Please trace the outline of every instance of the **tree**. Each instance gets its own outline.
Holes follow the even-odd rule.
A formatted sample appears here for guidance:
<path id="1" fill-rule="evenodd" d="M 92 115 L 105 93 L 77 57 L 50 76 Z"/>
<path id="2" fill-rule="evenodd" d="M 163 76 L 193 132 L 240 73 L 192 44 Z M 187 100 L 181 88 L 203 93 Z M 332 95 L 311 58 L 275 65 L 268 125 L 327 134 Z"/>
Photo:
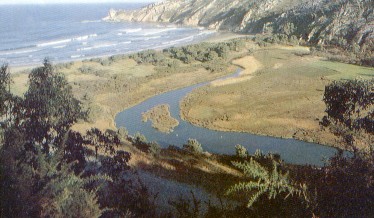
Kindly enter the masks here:
<path id="1" fill-rule="evenodd" d="M 10 105 L 12 97 L 10 90 L 11 79 L 9 70 L 8 65 L 4 64 L 0 69 L 0 117 L 2 117 L 4 115 L 8 115 L 8 112 L 10 108 Z"/>
<path id="2" fill-rule="evenodd" d="M 48 60 L 44 60 L 44 66 L 32 70 L 29 76 L 29 88 L 24 96 L 24 100 L 22 103 L 22 113 L 21 115 L 24 121 L 22 125 L 26 134 L 29 144 L 41 145 L 44 153 L 49 153 L 51 144 L 59 145 L 64 135 L 77 120 L 84 117 L 84 115 L 81 111 L 80 102 L 73 97 L 71 86 L 68 83 L 63 74 L 55 73 L 52 66 Z"/>
<path id="3" fill-rule="evenodd" d="M 354 153 L 350 156 L 344 155 L 343 151 L 339 151 L 336 155 L 329 160 L 328 164 L 321 169 L 319 173 L 319 178 L 309 181 L 310 185 L 315 187 L 317 191 L 317 214 L 326 217 L 374 217 L 372 207 L 374 200 L 374 185 L 373 181 L 374 169 L 374 153 L 373 144 L 374 122 L 374 80 L 351 80 L 347 81 L 336 81 L 326 86 L 324 97 L 326 108 L 326 115 L 320 124 L 342 139 L 342 143 Z"/>
<path id="4" fill-rule="evenodd" d="M 96 193 L 93 191 L 86 190 L 84 186 L 91 181 L 92 178 L 83 179 L 70 172 L 61 172 L 53 176 L 40 193 L 40 199 L 41 217 L 83 217 L 81 218 L 101 217 L 102 211 L 98 203 Z M 103 177 L 104 180 L 109 180 L 111 179 Z"/>
<path id="5" fill-rule="evenodd" d="M 326 116 L 324 116 L 321 123 L 324 127 L 328 127 L 333 133 L 341 138 L 344 144 L 356 154 L 359 150 L 356 142 L 360 142 L 366 146 L 371 146 L 373 142 L 371 137 L 374 133 L 374 80 L 350 80 L 348 81 L 336 81 L 326 86 L 323 100 L 326 105 Z"/>
<path id="6" fill-rule="evenodd" d="M 66 136 L 65 144 L 64 149 L 64 153 L 63 158 L 66 163 L 74 163 L 73 167 L 75 172 L 77 173 L 82 172 L 86 164 L 86 158 L 85 160 L 86 152 L 84 145 L 86 144 L 86 142 L 81 134 L 77 132 L 71 131 L 69 131 Z"/>
<path id="7" fill-rule="evenodd" d="M 91 129 L 87 131 L 86 138 L 86 143 L 87 143 L 94 146 L 95 148 L 95 154 L 96 160 L 98 157 L 98 153 L 99 149 L 104 149 L 105 153 L 108 153 L 112 155 L 115 154 L 115 150 L 114 146 L 118 146 L 120 144 L 120 140 L 116 132 L 111 130 L 106 130 L 103 134 L 99 129 L 95 128 L 91 128 Z"/>
<path id="8" fill-rule="evenodd" d="M 0 178 L 1 198 L 0 197 L 1 205 L 1 217 L 25 217 L 28 213 L 30 217 L 35 210 L 36 206 L 34 195 L 36 176 L 36 172 L 29 163 L 37 165 L 35 153 L 26 151 L 24 147 L 24 137 L 20 131 L 13 127 L 6 127 L 4 135 L 4 141 L 0 149 L 0 164 L 2 171 L 2 177 Z"/>
<path id="9" fill-rule="evenodd" d="M 111 181 L 111 178 L 96 172 L 94 175 L 83 177 L 79 174 L 75 173 L 74 162 L 70 162 L 66 155 L 67 148 L 70 134 L 66 134 L 61 145 L 56 146 L 57 150 L 49 154 L 44 154 L 38 146 L 35 147 L 35 151 L 30 151 L 24 146 L 26 140 L 22 132 L 13 127 L 7 129 L 4 146 L 1 150 L 1 154 L 0 159 L 2 168 L 6 173 L 1 180 L 1 196 L 2 215 L 8 217 L 99 217 L 102 212 L 97 201 L 96 189 L 104 181 Z"/>

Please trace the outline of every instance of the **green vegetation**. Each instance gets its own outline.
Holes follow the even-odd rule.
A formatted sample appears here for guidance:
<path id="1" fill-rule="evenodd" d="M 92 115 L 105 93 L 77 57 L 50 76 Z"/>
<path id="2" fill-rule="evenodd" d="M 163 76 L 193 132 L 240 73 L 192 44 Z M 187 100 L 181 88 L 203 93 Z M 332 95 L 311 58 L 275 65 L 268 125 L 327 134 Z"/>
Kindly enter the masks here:
<path id="1" fill-rule="evenodd" d="M 7 66 L 1 67 L 1 98 L 8 101 L 1 101 L 1 117 L 6 117 L 1 127 L 3 134 L 0 150 L 1 174 L 0 178 L 1 198 L 1 217 L 102 217 L 125 216 L 130 210 L 132 214 L 139 216 L 145 216 L 152 213 L 150 208 L 152 204 L 147 201 L 148 193 L 146 189 L 126 180 L 123 176 L 129 168 L 130 153 L 114 149 L 114 145 L 118 146 L 120 142 L 117 133 L 109 130 L 104 133 L 97 129 L 91 129 L 85 136 L 69 129 L 80 118 L 86 114 L 81 110 L 79 101 L 72 96 L 71 88 L 62 74 L 55 73 L 51 64 L 46 60 L 44 66 L 33 70 L 30 75 L 29 88 L 23 97 L 14 96 L 8 90 L 10 82 Z M 95 151 L 95 160 L 92 160 L 92 147 Z M 126 200 L 133 198 L 134 202 Z M 144 211 L 145 207 L 149 208 Z M 130 187 L 126 189 L 122 187 Z"/>
<path id="2" fill-rule="evenodd" d="M 160 153 L 161 147 L 155 142 L 148 142 L 145 136 L 138 132 L 137 132 L 134 137 L 130 139 L 135 147 L 141 151 L 148 154 L 157 155 Z"/>
<path id="3" fill-rule="evenodd" d="M 284 173 L 279 170 L 279 163 L 274 160 L 272 162 L 272 168 L 268 169 L 265 168 L 252 158 L 251 158 L 249 162 L 239 163 L 241 162 L 233 162 L 233 165 L 243 171 L 245 175 L 258 181 L 243 182 L 235 185 L 228 190 L 226 194 L 231 194 L 235 192 L 239 192 L 244 191 L 249 192 L 253 190 L 257 190 L 251 197 L 246 207 L 252 207 L 255 202 L 263 195 L 267 195 L 269 200 L 274 199 L 279 195 L 285 195 L 285 199 L 292 195 L 304 196 L 306 201 L 309 201 L 306 196 L 306 188 L 305 184 L 300 187 L 297 185 L 292 183 L 289 177 L 289 173 Z"/>
<path id="4" fill-rule="evenodd" d="M 326 115 L 320 125 L 328 128 L 342 139 L 341 143 L 346 145 L 353 152 L 352 156 L 343 155 L 342 151 L 332 157 L 324 167 L 318 168 L 307 166 L 290 167 L 280 163 L 271 156 L 266 158 L 257 151 L 255 157 L 244 158 L 245 162 L 232 162 L 248 176 L 251 181 L 241 182 L 228 189 L 227 194 L 244 191 L 249 194 L 249 202 L 247 206 L 255 209 L 261 208 L 263 204 L 270 204 L 278 209 L 278 214 L 285 212 L 293 216 L 300 213 L 304 216 L 333 217 L 369 217 L 374 215 L 372 209 L 374 186 L 371 178 L 374 172 L 374 151 L 371 137 L 373 133 L 373 113 L 374 109 L 373 90 L 374 81 L 354 81 L 334 82 L 326 86 L 324 101 L 326 105 Z M 296 199 L 288 198 L 295 194 L 299 203 L 295 203 Z M 263 164 L 258 163 L 252 158 L 255 158 Z M 361 148 L 355 143 L 361 142 Z M 284 174 L 286 168 L 291 170 Z M 260 196 L 266 195 L 268 200 Z M 292 204 L 284 203 L 291 200 Z M 282 199 L 281 203 L 275 199 Z M 286 210 L 280 208 L 286 206 Z"/>
<path id="5" fill-rule="evenodd" d="M 341 145 L 336 142 L 336 137 L 328 131 L 321 131 L 319 123 L 324 111 L 323 94 L 325 86 L 333 80 L 342 80 L 358 78 L 371 79 L 374 75 L 373 68 L 328 61 L 312 55 L 307 47 L 274 45 L 256 50 L 250 55 L 233 61 L 245 69 L 242 75 L 234 79 L 204 87 L 195 90 L 189 94 L 180 102 L 182 118 L 196 125 L 215 130 L 247 132 L 257 134 L 288 138 L 296 138 L 301 140 L 340 147 Z"/>
<path id="6" fill-rule="evenodd" d="M 314 62 L 309 64 L 304 77 L 299 76 L 300 68 L 288 71 L 289 75 L 299 80 L 306 93 L 313 91 L 304 87 L 317 76 L 325 88 L 324 99 L 326 114 L 321 111 L 321 125 L 341 139 L 339 144 L 353 153 L 349 156 L 339 153 L 328 161 L 323 167 L 289 165 L 282 162 L 277 154 L 263 154 L 260 150 L 251 156 L 242 145 L 236 145 L 236 155 L 221 155 L 204 152 L 201 144 L 196 139 L 189 139 L 182 149 L 174 147 L 162 150 L 156 142 L 148 142 L 144 135 L 129 136 L 127 130 L 123 128 L 116 131 L 98 129 L 92 124 L 88 131 L 78 132 L 71 129 L 79 122 L 90 119 L 91 107 L 94 97 L 84 93 L 79 93 L 81 101 L 73 94 L 76 89 L 92 85 L 96 88 L 104 87 L 100 93 L 128 88 L 145 98 L 144 92 L 135 92 L 137 86 L 125 88 L 118 82 L 126 79 L 111 71 L 95 74 L 97 69 L 104 70 L 103 65 L 118 72 L 122 63 L 129 63 L 131 67 L 139 65 L 135 59 L 141 60 L 142 76 L 147 75 L 143 69 L 161 67 L 173 69 L 167 64 L 162 66 L 164 61 L 172 60 L 185 67 L 182 60 L 170 57 L 168 52 L 153 53 L 148 51 L 132 59 L 126 56 L 114 56 L 103 61 L 68 64 L 60 68 L 71 72 L 66 76 L 60 73 L 47 61 L 30 73 L 27 90 L 18 96 L 11 93 L 12 87 L 10 74 L 6 65 L 0 69 L 0 217 L 208 217 L 354 217 L 374 217 L 372 209 L 374 192 L 372 177 L 374 173 L 373 124 L 373 88 L 374 80 L 354 80 L 330 82 L 320 77 L 334 78 L 335 63 L 331 63 L 328 76 L 317 71 L 322 68 L 315 69 Z M 221 204 L 205 203 L 192 193 L 192 198 L 184 194 L 180 199 L 168 200 L 170 208 L 159 207 L 155 203 L 158 193 L 151 193 L 148 186 L 136 175 L 137 170 L 151 173 L 181 186 L 188 185 L 198 186 L 221 200 Z M 309 56 L 302 50 L 297 54 L 280 50 L 267 50 L 253 55 L 258 59 L 270 63 L 269 72 L 259 71 L 257 76 L 269 76 L 279 81 L 277 67 L 286 72 L 277 62 L 288 57 L 297 59 Z M 228 57 L 221 56 L 212 48 L 213 59 L 198 51 L 192 60 L 198 66 L 214 61 L 229 60 L 240 53 L 227 53 Z M 251 92 L 255 89 L 265 92 L 261 87 L 269 87 L 269 83 L 258 80 L 253 87 L 247 86 L 242 92 Z M 355 69 L 366 69 L 365 78 L 370 78 L 370 68 L 347 68 L 346 76 Z M 133 75 L 133 81 L 144 82 L 139 75 Z M 193 54 L 199 48 L 191 47 L 185 52 Z M 75 77 L 79 75 L 86 79 L 86 83 Z M 292 86 L 284 83 L 294 93 Z M 233 50 L 229 46 L 221 50 Z M 355 71 L 357 76 L 363 71 Z M 270 58 L 269 51 L 275 56 Z M 155 76 L 155 80 L 164 78 Z M 84 64 L 89 68 L 81 68 Z"/>
<path id="7" fill-rule="evenodd" d="M 189 45 L 184 47 L 178 48 L 173 47 L 168 49 L 164 49 L 164 53 L 166 53 L 171 57 L 179 60 L 187 64 L 194 61 L 205 62 L 215 61 L 219 58 L 227 58 L 230 51 L 239 51 L 246 46 L 244 40 L 237 39 L 239 40 L 232 40 L 228 42 L 216 43 L 202 43 L 194 45 Z"/>
<path id="8" fill-rule="evenodd" d="M 248 157 L 248 153 L 247 149 L 243 146 L 239 144 L 235 146 L 236 154 L 236 156 L 240 158 L 244 158 Z"/>
<path id="9" fill-rule="evenodd" d="M 370 137 L 374 132 L 374 124 L 373 120 L 374 112 L 374 95 L 373 91 L 374 85 L 374 79 L 370 80 L 351 80 L 347 82 L 340 81 L 336 82 L 336 81 L 326 86 L 324 97 L 324 101 L 326 105 L 326 116 L 323 117 L 322 122 L 323 126 L 328 127 L 334 134 L 339 136 L 343 140 L 342 144 L 346 145 L 348 150 L 353 150 L 355 154 L 358 152 L 358 147 L 367 146 L 373 146 Z M 373 150 L 374 148 L 369 147 L 369 150 Z"/>
<path id="10" fill-rule="evenodd" d="M 170 106 L 167 104 L 161 104 L 163 105 L 158 105 L 143 113 L 142 114 L 142 121 L 146 123 L 149 119 L 152 123 L 152 127 L 161 132 L 166 133 L 171 133 L 174 129 L 176 127 L 179 125 L 179 121 L 173 117 L 171 116 L 169 108 Z"/>
<path id="11" fill-rule="evenodd" d="M 196 154 L 201 154 L 203 151 L 202 145 L 195 139 L 188 139 L 187 144 L 183 145 L 183 149 L 184 149 L 189 152 Z"/>
<path id="12" fill-rule="evenodd" d="M 282 34 L 278 33 L 280 34 L 269 34 L 263 35 L 257 34 L 252 40 L 261 47 L 265 47 L 270 45 L 273 44 L 295 45 L 299 45 L 299 41 L 298 37 L 294 35 L 290 35 Z"/>

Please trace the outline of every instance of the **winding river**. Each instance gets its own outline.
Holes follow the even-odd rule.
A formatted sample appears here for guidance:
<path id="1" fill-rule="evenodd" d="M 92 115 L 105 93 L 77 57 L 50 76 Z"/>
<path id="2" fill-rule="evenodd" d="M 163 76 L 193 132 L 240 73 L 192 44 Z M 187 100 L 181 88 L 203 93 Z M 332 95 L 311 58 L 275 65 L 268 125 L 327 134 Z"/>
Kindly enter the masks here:
<path id="1" fill-rule="evenodd" d="M 154 141 L 158 143 L 163 147 L 171 145 L 176 145 L 180 146 L 187 142 L 189 138 L 197 139 L 203 146 L 204 151 L 223 154 L 235 154 L 235 145 L 240 144 L 247 148 L 248 152 L 253 154 L 258 148 L 264 153 L 272 152 L 280 154 L 282 159 L 286 162 L 296 164 L 308 164 L 320 166 L 324 164 L 325 159 L 335 154 L 336 149 L 318 144 L 309 143 L 293 139 L 284 139 L 273 137 L 255 135 L 247 133 L 217 131 L 195 126 L 181 119 L 180 114 L 179 102 L 185 96 L 196 88 L 209 84 L 211 82 L 205 82 L 194 85 L 155 96 L 137 105 L 127 109 L 116 115 L 115 122 L 117 127 L 125 127 L 131 135 L 139 132 L 144 135 L 150 141 Z M 171 115 L 181 123 L 176 127 L 172 133 L 168 134 L 162 133 L 153 128 L 150 122 L 142 122 L 142 113 L 160 104 L 169 104 Z M 240 74 L 241 68 L 235 73 L 217 80 L 224 80 L 229 78 L 236 77 Z"/>

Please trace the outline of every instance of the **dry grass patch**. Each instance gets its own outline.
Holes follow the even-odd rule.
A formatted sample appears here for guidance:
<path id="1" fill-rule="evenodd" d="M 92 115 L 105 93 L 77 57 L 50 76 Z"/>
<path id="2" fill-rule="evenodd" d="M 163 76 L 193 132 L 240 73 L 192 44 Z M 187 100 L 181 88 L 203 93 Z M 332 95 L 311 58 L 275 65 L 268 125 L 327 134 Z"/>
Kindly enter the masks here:
<path id="1" fill-rule="evenodd" d="M 172 117 L 170 113 L 170 106 L 166 104 L 162 104 L 164 105 L 158 105 L 153 108 L 142 114 L 142 118 L 143 122 L 148 122 L 146 121 L 151 120 L 152 124 L 152 127 L 156 129 L 161 132 L 168 133 L 172 132 L 175 127 L 179 125 L 179 121 Z"/>
<path id="2" fill-rule="evenodd" d="M 374 69 L 350 65 L 328 62 L 316 57 L 296 55 L 301 51 L 305 52 L 308 50 L 301 47 L 282 47 L 278 46 L 257 51 L 251 56 L 239 59 L 234 63 L 251 70 L 251 80 L 238 78 L 236 80 L 220 81 L 221 86 L 213 85 L 198 89 L 186 97 L 181 103 L 181 114 L 183 118 L 196 125 L 218 130 L 248 132 L 257 134 L 291 138 L 295 137 L 303 140 L 334 145 L 336 139 L 330 134 L 321 131 L 318 120 L 324 116 L 325 105 L 322 100 L 325 86 L 333 79 L 339 79 L 354 78 L 358 76 L 371 79 L 374 75 Z"/>

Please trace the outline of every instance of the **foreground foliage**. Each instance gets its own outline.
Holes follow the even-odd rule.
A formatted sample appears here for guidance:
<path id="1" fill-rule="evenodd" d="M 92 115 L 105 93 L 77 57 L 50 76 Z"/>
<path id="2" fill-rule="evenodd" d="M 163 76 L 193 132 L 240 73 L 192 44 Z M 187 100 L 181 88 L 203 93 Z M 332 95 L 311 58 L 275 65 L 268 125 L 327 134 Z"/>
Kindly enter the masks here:
<path id="1" fill-rule="evenodd" d="M 130 140 L 135 148 L 147 155 L 156 157 L 163 151 L 156 143 L 149 142 L 140 133 L 131 138 L 125 129 L 104 131 L 94 128 L 83 134 L 73 131 L 69 128 L 80 119 L 86 119 L 86 113 L 82 108 L 80 102 L 73 97 L 70 87 L 63 76 L 55 72 L 51 64 L 47 60 L 42 67 L 34 69 L 30 76 L 30 88 L 23 97 L 13 96 L 9 91 L 11 83 L 8 67 L 3 65 L 0 72 L 0 114 L 1 120 L 0 131 L 0 217 L 165 217 L 155 205 L 155 198 L 139 178 L 135 176 L 129 162 L 133 155 L 120 149 L 123 140 Z M 236 145 L 236 155 L 228 157 L 227 162 L 233 161 L 233 165 L 242 171 L 244 176 L 238 178 L 239 182 L 227 191 L 235 205 L 222 204 L 219 206 L 208 203 L 206 212 L 201 209 L 202 202 L 192 194 L 192 200 L 188 200 L 186 195 L 177 201 L 168 201 L 175 209 L 174 215 L 180 217 L 309 217 L 373 217 L 374 191 L 374 181 L 373 116 L 374 112 L 373 81 L 354 81 L 335 82 L 327 86 L 325 92 L 326 114 L 320 125 L 341 137 L 341 141 L 352 153 L 348 155 L 342 151 L 328 161 L 323 167 L 287 165 L 281 162 L 279 155 L 265 155 L 258 151 L 251 156 L 242 145 Z M 191 138 L 183 147 L 179 154 L 194 156 L 201 160 L 207 158 L 201 144 Z"/>
<path id="2" fill-rule="evenodd" d="M 112 131 L 105 131 L 104 133 L 97 129 L 92 129 L 85 135 L 70 130 L 71 126 L 79 119 L 85 119 L 85 113 L 80 106 L 80 102 L 73 97 L 70 86 L 62 75 L 55 72 L 51 64 L 46 60 L 43 67 L 35 68 L 30 75 L 30 87 L 22 98 L 14 96 L 9 92 L 10 78 L 7 66 L 1 68 L 0 90 L 1 106 L 0 117 L 4 118 L 1 127 L 0 166 L 0 189 L 1 193 L 0 206 L 0 217 L 110 217 L 117 216 L 122 217 L 131 214 L 141 216 L 148 214 L 153 214 L 152 205 L 148 200 L 148 191 L 146 187 L 127 179 L 125 174 L 130 170 L 128 163 L 131 157 L 130 153 L 115 149 L 120 144 L 119 133 Z"/>
<path id="3" fill-rule="evenodd" d="M 243 163 L 237 162 L 233 162 L 234 166 L 242 170 L 244 174 L 250 178 L 255 179 L 255 181 L 243 182 L 235 185 L 228 190 L 226 194 L 231 194 L 235 192 L 245 191 L 247 192 L 256 191 L 250 198 L 247 207 L 251 207 L 262 195 L 267 195 L 269 200 L 274 199 L 279 195 L 283 193 L 286 194 L 286 199 L 290 196 L 296 195 L 301 196 L 303 195 L 306 201 L 310 201 L 309 200 L 306 195 L 306 188 L 305 184 L 299 186 L 293 183 L 289 177 L 289 173 L 285 173 L 281 172 L 278 165 L 280 164 L 273 160 L 272 163 L 272 169 L 267 169 L 259 164 L 258 162 L 251 158 L 249 162 L 247 161 Z"/>

